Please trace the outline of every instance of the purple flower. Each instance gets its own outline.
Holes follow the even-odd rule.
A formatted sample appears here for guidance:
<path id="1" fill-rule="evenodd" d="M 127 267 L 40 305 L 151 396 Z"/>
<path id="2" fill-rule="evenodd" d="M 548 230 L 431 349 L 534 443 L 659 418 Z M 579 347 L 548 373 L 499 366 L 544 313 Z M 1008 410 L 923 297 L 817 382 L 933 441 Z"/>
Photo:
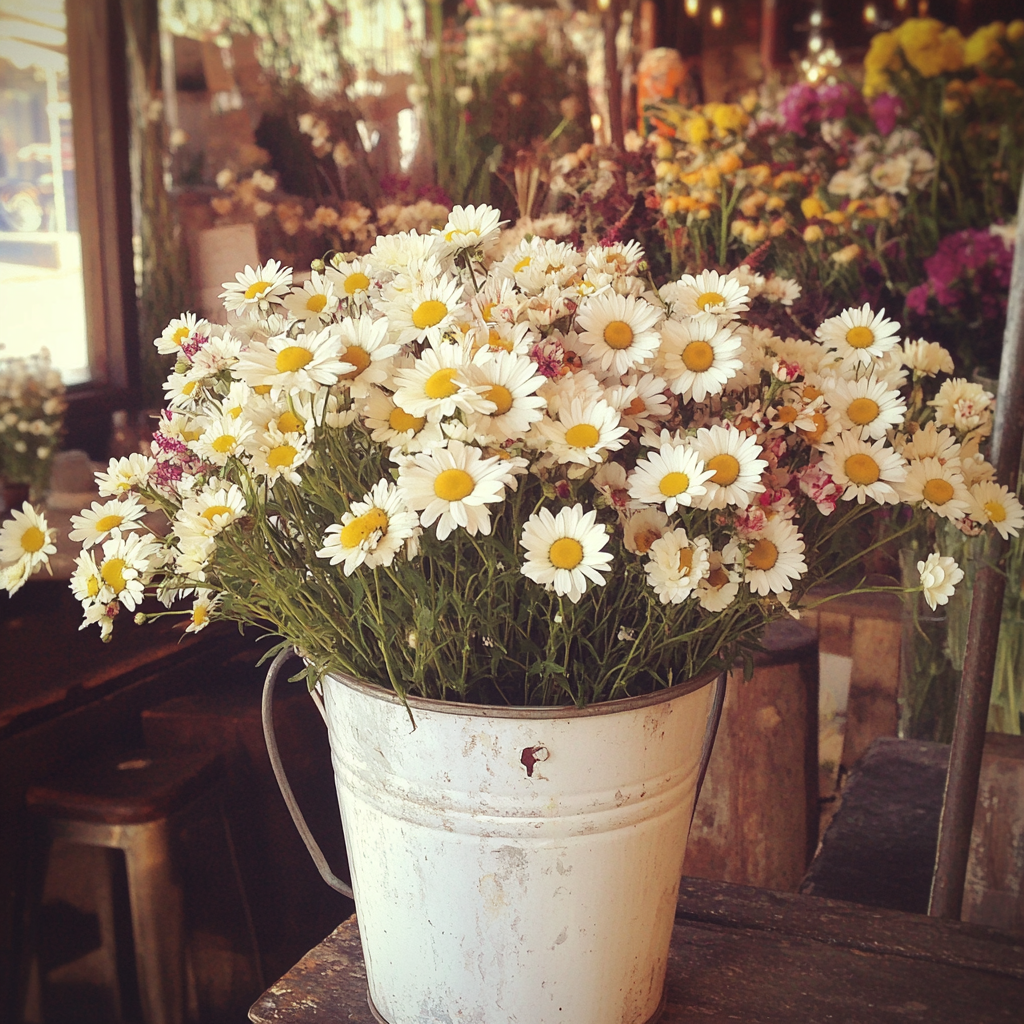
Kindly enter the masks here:
<path id="1" fill-rule="evenodd" d="M 783 119 L 783 126 L 785 130 L 799 134 L 804 134 L 810 121 L 820 121 L 822 116 L 818 101 L 818 94 L 813 87 L 805 83 L 797 83 L 789 88 L 779 103 L 779 113 Z"/>
<path id="2" fill-rule="evenodd" d="M 929 289 L 927 284 L 921 284 L 908 291 L 906 298 L 906 305 L 908 310 L 922 316 L 926 313 L 929 296 Z"/>
<path id="3" fill-rule="evenodd" d="M 884 136 L 890 134 L 896 126 L 897 120 L 904 110 L 904 104 L 900 98 L 890 93 L 882 93 L 871 102 L 870 113 L 880 134 Z"/>
<path id="4" fill-rule="evenodd" d="M 823 119 L 831 120 L 845 117 L 849 112 L 859 112 L 862 108 L 859 92 L 847 83 L 836 83 L 819 87 L 817 94 Z"/>

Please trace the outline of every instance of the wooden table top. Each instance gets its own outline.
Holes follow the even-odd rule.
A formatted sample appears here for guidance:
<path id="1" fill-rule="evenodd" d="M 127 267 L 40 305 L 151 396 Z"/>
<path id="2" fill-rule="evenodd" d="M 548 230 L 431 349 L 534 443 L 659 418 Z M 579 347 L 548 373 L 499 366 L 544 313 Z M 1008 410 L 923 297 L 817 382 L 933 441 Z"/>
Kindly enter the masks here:
<path id="1" fill-rule="evenodd" d="M 667 1004 L 661 1024 L 691 1022 L 758 1024 L 997 1024 L 1019 1024 L 1024 1017 L 1024 940 L 975 926 L 841 902 L 684 877 L 668 965 Z M 303 1024 L 328 1021 L 375 1024 L 366 1002 L 366 981 L 357 923 L 353 915 L 256 1001 L 248 1015 L 255 1024 Z"/>

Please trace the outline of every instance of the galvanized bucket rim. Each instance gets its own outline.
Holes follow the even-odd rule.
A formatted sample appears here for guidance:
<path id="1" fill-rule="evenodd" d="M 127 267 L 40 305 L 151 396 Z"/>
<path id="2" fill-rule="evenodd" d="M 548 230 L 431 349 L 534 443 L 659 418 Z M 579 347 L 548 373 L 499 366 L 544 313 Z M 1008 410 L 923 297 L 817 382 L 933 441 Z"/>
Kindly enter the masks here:
<path id="1" fill-rule="evenodd" d="M 518 706 L 473 704 L 444 700 L 408 695 L 405 702 L 410 709 L 471 717 L 538 720 L 588 718 L 636 710 L 660 704 L 696 691 L 710 684 L 724 673 L 726 669 L 712 668 L 688 680 L 645 695 L 600 702 L 580 708 L 573 705 L 561 706 Z M 364 695 L 404 707 L 401 697 L 393 691 L 342 672 L 327 672 L 324 678 L 338 682 Z"/>

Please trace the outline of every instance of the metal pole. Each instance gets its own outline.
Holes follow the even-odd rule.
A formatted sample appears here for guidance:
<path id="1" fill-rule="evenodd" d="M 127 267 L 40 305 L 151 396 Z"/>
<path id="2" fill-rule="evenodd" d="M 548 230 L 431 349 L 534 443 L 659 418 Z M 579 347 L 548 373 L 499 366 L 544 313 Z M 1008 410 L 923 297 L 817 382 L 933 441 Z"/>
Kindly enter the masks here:
<path id="1" fill-rule="evenodd" d="M 1003 567 L 1008 544 L 997 536 L 986 539 L 983 566 L 976 578 L 944 800 L 929 910 L 931 916 L 953 919 L 960 918 L 999 634 L 1005 583 Z M 996 468 L 998 480 L 1016 491 L 1024 430 L 1024 182 L 1019 203 L 1015 247 L 990 458 Z"/>

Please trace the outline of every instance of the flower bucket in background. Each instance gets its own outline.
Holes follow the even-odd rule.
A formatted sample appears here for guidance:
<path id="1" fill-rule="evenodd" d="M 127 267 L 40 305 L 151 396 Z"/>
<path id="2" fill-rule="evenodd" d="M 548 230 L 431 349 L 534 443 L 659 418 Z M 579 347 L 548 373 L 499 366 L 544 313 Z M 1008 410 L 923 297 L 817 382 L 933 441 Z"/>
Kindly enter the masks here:
<path id="1" fill-rule="evenodd" d="M 323 684 L 323 700 L 367 972 L 370 1007 L 385 1024 L 415 1024 L 455 1020 L 484 1024 L 644 1024 L 656 1018 L 663 1004 L 666 964 L 689 826 L 724 694 L 724 678 L 713 674 L 653 694 L 584 708 L 502 708 L 410 699 L 408 710 L 392 692 L 349 678 L 328 675 Z M 269 730 L 268 745 L 287 802 L 296 815 Z M 264 705 L 267 723 L 274 677 L 285 656 L 279 656 L 268 676 Z M 311 852 L 324 874 L 323 858 L 313 843 Z M 295 824 L 311 845 L 300 815 Z"/>

